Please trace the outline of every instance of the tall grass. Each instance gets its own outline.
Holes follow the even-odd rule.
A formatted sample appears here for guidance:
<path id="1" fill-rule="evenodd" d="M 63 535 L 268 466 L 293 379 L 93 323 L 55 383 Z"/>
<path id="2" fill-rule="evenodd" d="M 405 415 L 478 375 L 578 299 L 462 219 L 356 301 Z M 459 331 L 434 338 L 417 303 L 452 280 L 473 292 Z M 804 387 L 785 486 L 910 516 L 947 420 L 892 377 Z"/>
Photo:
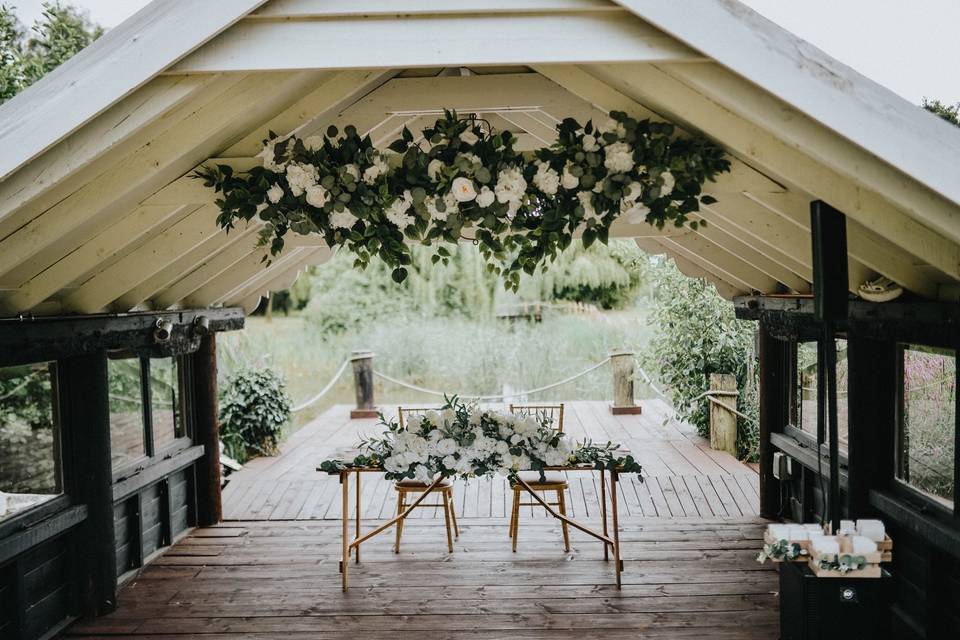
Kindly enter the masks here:
<path id="1" fill-rule="evenodd" d="M 449 393 L 484 394 L 514 393 L 550 384 L 581 371 L 605 358 L 612 348 L 643 348 L 649 337 L 649 328 L 640 309 L 619 312 L 547 316 L 539 323 L 498 320 L 473 320 L 460 317 L 400 316 L 378 318 L 353 331 L 341 334 L 324 333 L 303 317 L 275 318 L 269 322 L 262 318 L 248 318 L 246 330 L 221 337 L 221 376 L 247 364 L 270 364 L 285 373 L 295 405 L 309 398 L 325 385 L 353 349 L 370 349 L 375 353 L 374 368 L 412 384 Z M 610 399 L 612 391 L 609 367 L 602 367 L 563 386 L 530 397 L 534 400 Z M 353 403 L 353 387 L 349 371 L 321 401 L 296 415 L 295 429 L 334 404 Z M 438 397 L 409 390 L 377 378 L 375 382 L 376 402 L 381 406 L 408 403 L 438 402 Z"/>

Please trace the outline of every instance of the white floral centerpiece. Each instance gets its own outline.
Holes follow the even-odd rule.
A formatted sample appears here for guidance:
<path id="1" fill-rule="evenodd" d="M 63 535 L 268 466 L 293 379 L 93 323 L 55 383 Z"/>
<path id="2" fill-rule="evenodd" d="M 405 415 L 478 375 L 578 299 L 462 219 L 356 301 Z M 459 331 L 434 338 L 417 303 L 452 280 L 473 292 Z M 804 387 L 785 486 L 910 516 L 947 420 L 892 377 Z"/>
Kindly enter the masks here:
<path id="1" fill-rule="evenodd" d="M 384 435 L 362 441 L 361 448 L 363 453 L 352 461 L 329 460 L 321 463 L 321 470 L 333 473 L 350 466 L 383 468 L 386 478 L 395 480 L 412 479 L 427 483 L 438 477 L 512 476 L 518 472 L 577 464 L 588 464 L 599 469 L 613 469 L 629 473 L 640 473 L 640 465 L 630 456 L 617 456 L 618 446 L 612 443 L 601 445 L 586 443 L 576 446 L 562 433 L 556 430 L 545 416 L 521 415 L 481 409 L 478 405 L 469 405 L 452 398 L 443 409 L 410 416 L 402 429 L 397 422 L 383 421 Z"/>
<path id="2" fill-rule="evenodd" d="M 462 118 L 447 110 L 442 118 L 416 136 L 404 127 L 401 137 L 382 152 L 352 126 L 329 128 L 325 136 L 305 137 L 269 135 L 260 154 L 263 164 L 241 174 L 226 164 L 203 168 L 195 175 L 220 194 L 218 223 L 226 229 L 258 217 L 264 224 L 260 239 L 276 256 L 283 250 L 286 233 L 322 235 L 330 247 L 341 247 L 355 254 L 357 267 L 365 267 L 375 255 L 392 267 L 395 281 L 404 281 L 411 260 L 408 240 L 438 246 L 435 261 L 448 261 L 449 245 L 466 239 L 477 242 L 492 271 L 503 275 L 506 287 L 517 289 L 521 272 L 531 273 L 551 260 L 580 233 L 586 246 L 597 240 L 606 243 L 612 222 L 623 215 L 632 223 L 697 227 L 702 222 L 688 217 L 715 199 L 702 193 L 703 185 L 731 167 L 723 149 L 702 137 L 676 135 L 673 125 L 631 118 L 624 112 L 611 112 L 609 122 L 599 126 L 567 119 L 557 125 L 557 141 L 552 147 L 521 153 L 514 149 L 515 138 L 509 131 L 497 132 L 477 118 Z"/>

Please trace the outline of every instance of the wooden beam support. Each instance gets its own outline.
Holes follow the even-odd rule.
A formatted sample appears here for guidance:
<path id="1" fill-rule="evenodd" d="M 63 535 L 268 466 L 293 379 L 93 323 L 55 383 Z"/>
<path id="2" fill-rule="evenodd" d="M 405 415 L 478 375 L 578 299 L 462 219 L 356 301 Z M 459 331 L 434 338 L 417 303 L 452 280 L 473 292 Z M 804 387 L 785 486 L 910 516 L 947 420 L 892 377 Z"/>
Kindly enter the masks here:
<path id="1" fill-rule="evenodd" d="M 216 334 L 210 334 L 203 337 L 200 342 L 200 348 L 190 357 L 193 370 L 193 397 L 195 405 L 195 427 L 194 440 L 204 447 L 204 454 L 197 464 L 197 510 L 199 526 L 209 526 L 222 521 L 221 482 L 221 472 L 219 442 L 219 417 L 217 375 Z"/>
<path id="2" fill-rule="evenodd" d="M 680 272 L 689 277 L 702 279 L 714 285 L 718 293 L 727 300 L 731 300 L 743 294 L 745 290 L 724 280 L 717 275 L 694 263 L 682 256 L 672 252 L 652 238 L 634 238 L 638 247 L 651 255 L 666 255 L 672 259 Z"/>
<path id="3" fill-rule="evenodd" d="M 781 511 L 779 482 L 773 477 L 773 459 L 774 447 L 771 441 L 771 435 L 782 432 L 789 419 L 789 395 L 793 388 L 793 381 L 789 379 L 791 352 L 791 343 L 774 337 L 762 321 L 759 328 L 759 364 L 760 372 L 759 395 L 759 440 L 760 516 L 768 518 L 778 519 Z"/>
<path id="4" fill-rule="evenodd" d="M 58 367 L 58 376 L 62 423 L 78 430 L 70 436 L 73 489 L 77 501 L 87 507 L 87 519 L 84 526 L 82 547 L 84 551 L 79 587 L 84 611 L 89 615 L 100 616 L 115 610 L 117 605 L 117 573 L 112 484 L 113 483 L 106 351 L 98 350 L 92 353 L 60 359 Z"/>
<path id="5" fill-rule="evenodd" d="M 621 14 L 604 12 L 556 15 L 506 14 L 467 14 L 459 15 L 347 16 L 334 19 L 244 20 L 174 65 L 168 72 L 175 74 L 306 69 L 361 68 L 382 68 L 386 59 L 393 68 L 433 66 L 441 59 L 445 66 L 462 66 L 549 62 L 655 62 L 702 61 L 700 54 L 641 21 Z"/>

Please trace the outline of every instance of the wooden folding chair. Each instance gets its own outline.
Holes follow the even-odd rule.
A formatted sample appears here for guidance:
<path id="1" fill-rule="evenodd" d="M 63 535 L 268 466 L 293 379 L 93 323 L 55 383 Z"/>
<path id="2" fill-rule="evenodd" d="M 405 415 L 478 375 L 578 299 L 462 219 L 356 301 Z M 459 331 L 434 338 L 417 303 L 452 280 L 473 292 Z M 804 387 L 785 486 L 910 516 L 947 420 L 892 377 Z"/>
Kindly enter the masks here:
<path id="1" fill-rule="evenodd" d="M 443 507 L 449 552 L 453 553 L 453 537 L 459 538 L 459 529 L 456 519 L 454 502 L 453 483 L 450 479 L 445 479 L 433 490 L 439 493 L 442 499 L 442 504 L 432 503 L 421 503 L 416 507 Z M 431 485 L 411 479 L 396 481 L 395 486 L 397 493 L 397 515 L 401 514 L 407 509 L 407 505 L 413 502 L 415 498 L 408 502 L 407 494 L 418 494 L 423 492 Z M 401 429 L 405 428 L 405 416 L 414 415 L 421 415 L 433 409 L 429 408 L 410 408 L 398 407 L 398 419 Z M 402 519 L 396 524 L 396 536 L 394 548 L 395 553 L 399 553 L 404 520 Z"/>
<path id="2" fill-rule="evenodd" d="M 556 506 L 561 515 L 566 515 L 565 500 L 565 493 L 568 488 L 568 484 L 563 473 L 558 471 L 545 471 L 545 480 L 541 481 L 539 471 L 522 471 L 517 474 L 532 490 L 546 493 L 550 491 L 555 492 L 557 502 L 546 502 L 552 506 Z M 546 418 L 550 419 L 557 430 L 563 433 L 564 404 L 541 404 L 509 405 L 510 413 L 533 416 L 539 419 Z M 536 502 L 521 502 L 521 494 L 525 489 L 518 483 L 512 483 L 513 499 L 509 534 L 512 541 L 512 550 L 516 551 L 518 539 L 520 506 L 543 506 Z M 564 548 L 568 553 L 570 549 L 568 523 L 561 521 Z"/>

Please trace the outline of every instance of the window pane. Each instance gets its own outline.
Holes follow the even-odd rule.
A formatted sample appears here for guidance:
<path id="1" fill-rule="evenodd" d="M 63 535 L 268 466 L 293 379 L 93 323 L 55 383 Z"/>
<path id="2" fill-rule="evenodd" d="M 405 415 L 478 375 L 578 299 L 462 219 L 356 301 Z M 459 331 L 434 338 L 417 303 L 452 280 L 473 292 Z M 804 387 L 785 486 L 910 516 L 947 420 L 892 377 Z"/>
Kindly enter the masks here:
<path id="1" fill-rule="evenodd" d="M 55 368 L 50 363 L 0 368 L 0 521 L 62 493 L 60 464 L 59 433 L 55 409 Z"/>
<path id="2" fill-rule="evenodd" d="M 798 401 L 799 412 L 798 423 L 802 430 L 815 437 L 817 433 L 817 413 L 818 357 L 817 342 L 798 343 L 797 373 Z M 838 438 L 841 450 L 846 450 L 848 432 L 847 343 L 845 339 L 836 339 L 837 359 L 837 408 Z"/>
<path id="3" fill-rule="evenodd" d="M 145 433 L 144 424 L 141 377 L 141 363 L 139 358 L 114 359 L 112 356 L 108 361 L 109 395 L 111 446 L 113 465 L 115 470 L 145 455 L 144 438 Z"/>
<path id="4" fill-rule="evenodd" d="M 956 363 L 955 352 L 910 345 L 903 348 L 903 376 L 899 471 L 900 478 L 914 487 L 951 503 L 954 498 L 954 474 L 956 391 Z"/>
<path id="5" fill-rule="evenodd" d="M 174 358 L 151 359 L 150 364 L 152 420 L 154 439 L 154 450 L 159 451 L 171 444 L 176 438 L 185 437 L 180 404 L 180 394 L 178 364 Z"/>

